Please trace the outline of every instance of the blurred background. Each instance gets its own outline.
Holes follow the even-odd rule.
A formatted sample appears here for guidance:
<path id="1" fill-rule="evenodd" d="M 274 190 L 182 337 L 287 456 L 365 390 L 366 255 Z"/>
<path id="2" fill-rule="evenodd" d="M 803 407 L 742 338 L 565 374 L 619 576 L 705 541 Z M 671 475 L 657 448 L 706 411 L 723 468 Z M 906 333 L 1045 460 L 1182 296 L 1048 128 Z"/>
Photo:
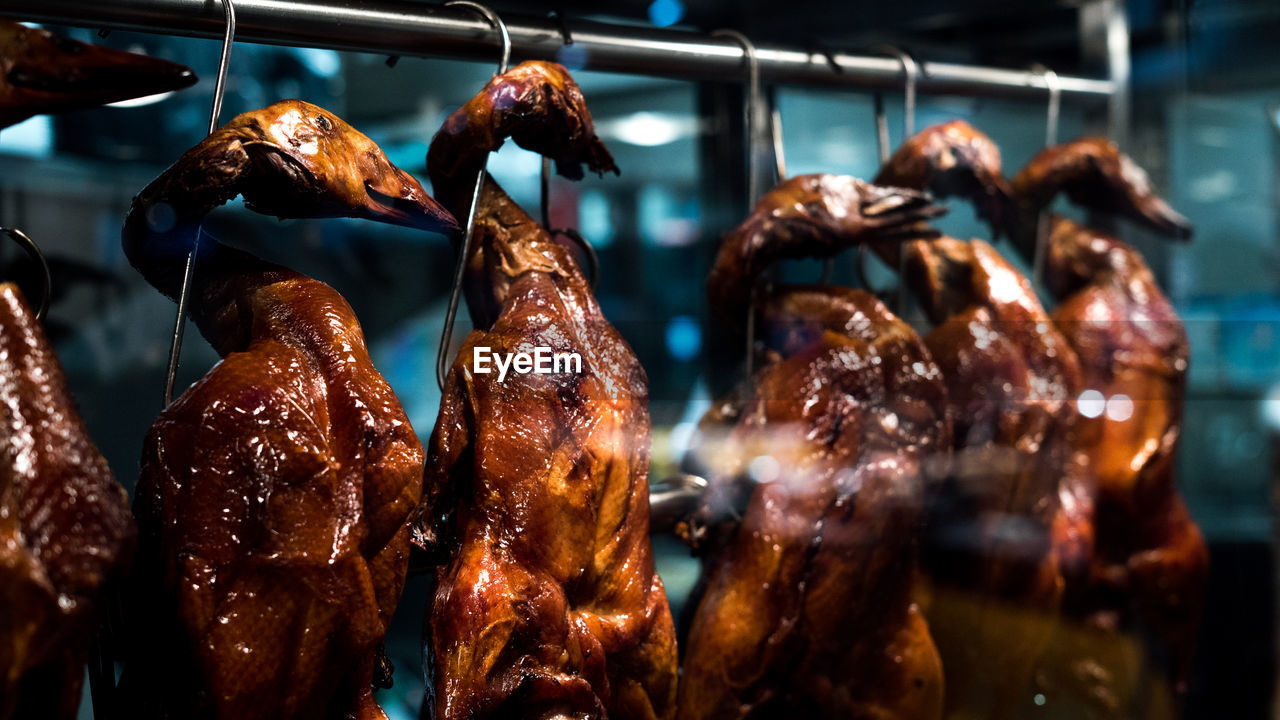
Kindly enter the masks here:
<path id="1" fill-rule="evenodd" d="M 1186 713 L 1191 719 L 1272 717 L 1276 614 L 1272 491 L 1280 465 L 1280 249 L 1277 234 L 1280 103 L 1280 4 L 1272 0 L 916 1 L 885 4 L 706 0 L 621 0 L 603 17 L 596 2 L 494 2 L 495 10 L 542 16 L 548 12 L 690 29 L 738 28 L 757 42 L 854 51 L 893 42 L 921 58 L 1023 69 L 1038 61 L 1060 73 L 1101 77 L 1117 71 L 1107 33 L 1127 28 L 1129 101 L 1109 108 L 1063 102 L 1061 138 L 1108 132 L 1149 171 L 1163 195 L 1198 226 L 1194 243 L 1174 246 L 1127 226 L 1120 231 L 1142 249 L 1185 321 L 1192 340 L 1191 383 L 1179 471 L 1181 486 L 1212 547 L 1212 578 L 1195 679 Z M 35 237 L 53 262 L 54 296 L 47 323 L 89 428 L 123 483 L 133 486 L 142 436 L 158 411 L 174 308 L 127 266 L 118 232 L 132 196 L 205 133 L 220 43 L 207 40 L 53 27 L 82 40 L 153 54 L 190 65 L 202 78 L 196 88 L 145 103 L 34 119 L 0 133 L 0 218 Z M 706 314 L 703 281 L 718 239 L 745 211 L 740 92 L 734 87 L 580 71 L 575 73 L 622 176 L 551 182 L 552 225 L 577 227 L 601 255 L 599 297 L 606 315 L 634 347 L 651 379 L 655 479 L 675 470 L 695 422 L 726 382 L 704 371 L 719 342 Z M 233 204 L 209 218 L 209 233 L 329 282 L 347 297 L 360 317 L 376 363 L 396 390 L 425 442 L 439 403 L 433 366 L 455 256 L 444 237 L 355 221 L 275 221 Z M 486 63 L 387 57 L 237 43 L 232 56 L 223 120 L 282 98 L 298 97 L 329 108 L 375 139 L 401 167 L 425 180 L 425 148 L 444 117 L 482 87 L 494 68 Z M 867 93 L 775 88 L 789 173 L 824 171 L 872 177 L 877 167 L 872 97 Z M 915 128 L 958 117 L 966 119 L 997 140 L 1010 175 L 1044 144 L 1045 103 L 921 95 Z M 414 717 L 422 692 L 419 634 L 426 584 L 410 582 L 389 647 L 397 669 L 395 687 L 382 695 L 392 718 Z M 536 213 L 539 160 L 510 143 L 493 157 L 489 170 L 517 200 Z M 664 575 L 677 613 L 697 569 L 675 542 L 657 537 Z M 218 358 L 193 330 L 186 342 L 179 389 L 203 374 Z M 988 235 L 966 205 L 955 204 L 938 226 L 959 237 Z M 17 247 L 0 246 L 4 277 L 29 277 L 32 270 Z M 902 95 L 886 94 L 892 144 L 902 140 Z M 589 60 L 569 45 L 559 60 L 574 70 Z M 834 279 L 854 285 L 851 260 L 840 259 Z M 817 278 L 817 265 L 798 264 L 786 271 L 798 278 Z M 892 289 L 892 274 L 872 268 L 873 286 Z"/>

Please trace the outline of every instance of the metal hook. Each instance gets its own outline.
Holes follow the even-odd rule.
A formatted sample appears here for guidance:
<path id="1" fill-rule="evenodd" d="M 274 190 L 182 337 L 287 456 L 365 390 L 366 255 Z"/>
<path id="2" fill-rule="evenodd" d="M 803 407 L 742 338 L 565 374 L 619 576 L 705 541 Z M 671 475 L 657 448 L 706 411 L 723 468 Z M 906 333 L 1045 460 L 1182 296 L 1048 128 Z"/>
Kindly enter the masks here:
<path id="1" fill-rule="evenodd" d="M 554 234 L 550 224 L 550 201 L 549 196 L 551 176 L 551 159 L 544 156 L 541 161 L 540 174 L 540 217 L 543 228 L 548 232 Z M 561 34 L 564 47 L 573 44 L 573 38 L 565 22 L 564 15 L 557 10 L 553 10 L 550 14 L 556 21 Z"/>
<path id="2" fill-rule="evenodd" d="M 163 394 L 164 407 L 171 405 L 181 353 L 191 287 L 202 228 L 197 228 L 194 239 L 186 260 L 181 287 L 177 299 L 176 317 L 172 334 Z M 231 50 L 234 41 L 236 18 L 233 0 L 221 0 L 224 8 L 225 30 L 211 109 L 209 128 L 210 135 L 218 128 L 224 97 Z"/>
<path id="3" fill-rule="evenodd" d="M 757 130 L 757 114 L 762 102 L 762 96 L 758 56 L 754 43 L 741 32 L 730 29 L 719 29 L 710 34 L 715 37 L 728 37 L 737 42 L 742 49 L 748 72 L 748 96 L 744 108 L 745 132 L 748 148 L 748 208 L 753 207 L 760 195 L 758 177 L 757 158 L 754 148 L 755 135 Z"/>
<path id="4" fill-rule="evenodd" d="M 783 142 L 783 136 L 780 112 L 775 98 L 771 96 L 770 123 L 770 129 L 775 166 L 776 181 L 780 182 L 787 177 L 787 168 Z"/>
<path id="5" fill-rule="evenodd" d="M 479 3 L 468 0 L 451 0 L 443 4 L 447 7 L 466 7 L 477 12 L 495 29 L 499 32 L 501 43 L 501 54 L 498 69 L 495 75 L 504 74 L 508 70 L 512 48 L 512 44 L 508 28 L 498 15 L 489 8 Z"/>
<path id="6" fill-rule="evenodd" d="M 41 281 L 42 285 L 40 299 L 35 315 L 37 320 L 42 320 L 46 315 L 50 300 L 51 292 L 51 273 L 49 264 L 46 257 L 40 248 L 30 237 L 20 230 L 15 228 L 0 228 L 0 231 L 7 235 L 21 246 L 31 258 L 37 261 L 41 269 Z"/>
<path id="7" fill-rule="evenodd" d="M 565 15 L 558 9 L 549 11 L 548 16 L 555 21 L 558 30 L 562 36 L 563 45 L 571 45 L 575 43 L 570 30 L 567 25 Z"/>
<path id="8" fill-rule="evenodd" d="M 787 168 L 784 149 L 781 115 L 774 93 L 770 91 L 769 95 L 770 105 L 770 129 L 775 166 L 776 181 L 780 182 L 787 177 Z M 825 285 L 829 283 L 834 272 L 834 258 L 823 258 L 819 284 Z M 833 66 L 838 68 L 838 64 Z"/>
<path id="9" fill-rule="evenodd" d="M 760 196 L 760 185 L 755 148 L 756 111 L 760 108 L 760 60 L 755 53 L 755 43 L 736 29 L 718 29 L 712 33 L 712 37 L 728 37 L 742 47 L 742 59 L 746 60 L 746 76 L 748 84 L 748 94 L 742 108 L 742 118 L 746 127 L 746 208 L 750 211 Z M 754 369 L 755 341 L 755 301 L 746 304 L 746 377 L 750 378 Z M 773 138 L 773 146 L 777 146 L 777 138 Z"/>
<path id="10" fill-rule="evenodd" d="M 920 67 L 917 61 L 907 52 L 895 46 L 889 45 L 882 45 L 876 48 L 881 53 L 893 56 L 901 62 L 904 78 L 904 142 L 914 134 L 918 78 L 920 74 Z"/>
<path id="11" fill-rule="evenodd" d="M 472 244 L 479 201 L 483 191 L 488 155 L 477 176 L 467 217 L 463 240 L 458 256 L 436 360 L 436 376 L 439 389 L 443 390 L 448 367 L 448 353 L 461 295 L 462 284 Z M 481 4 L 467 0 L 452 0 L 444 5 L 464 7 L 477 11 L 498 31 L 501 39 L 501 54 L 496 77 L 507 72 L 511 54 L 511 41 L 507 26 L 496 13 Z"/>
<path id="12" fill-rule="evenodd" d="M 550 231 L 552 235 L 563 235 L 575 243 L 587 258 L 589 273 L 589 286 L 593 292 L 597 288 L 600 271 L 599 258 L 593 246 L 574 228 L 563 228 Z"/>
<path id="13" fill-rule="evenodd" d="M 1057 142 L 1061 102 L 1061 84 L 1060 79 L 1056 72 L 1042 65 L 1038 64 L 1032 69 L 1041 76 L 1048 94 L 1048 104 L 1046 122 L 1046 135 L 1045 146 L 1051 146 Z"/>
<path id="14" fill-rule="evenodd" d="M 874 48 L 877 52 L 895 57 L 901 63 L 904 79 L 904 98 L 903 143 L 914 135 L 918 77 L 920 73 L 920 67 L 916 60 L 907 52 L 893 45 L 881 45 Z M 874 107 L 878 153 L 881 165 L 887 163 L 891 156 L 891 145 L 883 93 L 877 92 L 874 96 Z M 904 314 L 906 303 L 904 285 L 901 280 L 904 276 L 904 267 L 901 261 L 898 270 L 899 282 L 895 292 L 895 307 L 899 315 Z M 858 259 L 857 274 L 864 287 L 871 289 L 865 270 L 865 264 L 868 251 L 866 247 L 860 245 L 858 249 Z"/>
<path id="15" fill-rule="evenodd" d="M 1045 143 L 1046 147 L 1054 145 L 1057 141 L 1061 101 L 1061 85 L 1058 75 L 1053 70 L 1038 64 L 1032 70 L 1041 75 L 1048 94 Z M 1036 240 L 1032 258 L 1032 281 L 1037 286 L 1042 286 L 1048 239 L 1048 212 L 1042 210 L 1037 218 Z"/>

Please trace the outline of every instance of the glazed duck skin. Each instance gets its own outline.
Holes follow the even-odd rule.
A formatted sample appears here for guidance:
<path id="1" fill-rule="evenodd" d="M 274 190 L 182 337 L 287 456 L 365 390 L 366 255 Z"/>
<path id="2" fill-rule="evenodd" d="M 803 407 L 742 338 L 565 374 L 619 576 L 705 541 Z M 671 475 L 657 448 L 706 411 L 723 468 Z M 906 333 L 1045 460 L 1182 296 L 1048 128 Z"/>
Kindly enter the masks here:
<path id="1" fill-rule="evenodd" d="M 893 187 L 879 187 L 853 177 L 827 174 L 810 174 L 789 178 L 780 183 L 764 197 L 746 220 L 726 236 L 719 249 L 708 279 L 708 295 L 711 306 L 720 318 L 737 326 L 742 323 L 761 274 L 782 259 L 808 257 L 830 257 L 858 242 L 887 247 L 906 237 L 927 237 L 930 231 L 917 225 L 944 212 L 922 193 Z"/>
<path id="2" fill-rule="evenodd" d="M 1183 692 L 1189 671 L 1208 567 L 1208 550 L 1177 489 L 1173 468 L 1181 429 L 1189 351 L 1184 327 L 1139 252 L 1124 242 L 1060 217 L 1050 218 L 1045 278 L 1059 305 L 1052 316 L 1080 357 L 1087 385 L 1108 400 L 1122 395 L 1130 401 L 1128 418 L 1109 413 L 1081 420 L 1081 437 L 1097 469 L 1098 541 L 1089 578 L 1075 595 L 1070 610 L 1089 625 L 1114 635 L 1140 626 L 1163 652 L 1171 697 Z M 1093 211 L 1117 213 L 1172 238 L 1188 239 L 1193 226 L 1156 194 L 1145 172 L 1113 144 L 1099 138 L 1084 138 L 1043 150 L 1013 179 L 1019 207 L 1025 216 L 1039 215 L 1059 191 Z M 1141 656 L 1106 661 L 1112 687 L 1107 694 L 1121 711 L 1137 694 Z M 1034 237 L 1027 233 L 1015 238 L 1024 252 L 1031 253 Z M 1101 694 L 1086 682 L 1089 696 Z"/>
<path id="3" fill-rule="evenodd" d="M 79 42 L 15 22 L 0 19 L 0 128 L 13 125 L 35 115 L 83 109 L 184 88 L 197 82 L 194 73 L 187 67 L 159 59 Z"/>
<path id="4" fill-rule="evenodd" d="M 1010 717 L 1032 691 L 1032 673 L 1052 633 L 1064 586 L 1064 573 L 1087 556 L 1091 533 L 1087 495 L 1079 493 L 1084 471 L 1071 436 L 1081 372 L 1074 353 L 1052 325 L 1025 278 L 985 242 L 944 238 L 910 243 L 906 249 L 907 278 L 937 326 L 923 338 L 946 380 L 954 437 L 953 466 L 948 480 L 931 488 L 923 566 L 933 582 L 933 600 L 926 612 L 948 674 L 948 718 Z"/>
<path id="5" fill-rule="evenodd" d="M 493 717 L 671 718 L 675 710 L 676 656 L 674 630 L 662 583 L 655 572 L 649 538 L 648 473 L 650 433 L 646 376 L 630 348 L 602 314 L 569 247 L 549 236 L 489 179 L 479 204 L 467 282 L 467 299 L 475 325 L 446 377 L 441 412 L 430 442 L 418 543 L 438 560 L 437 587 L 426 624 L 433 699 L 424 705 L 423 716 L 446 720 Z M 427 160 L 433 184 L 456 215 L 465 216 L 475 178 L 488 154 L 507 137 L 556 160 L 562 174 L 577 175 L 579 162 L 598 172 L 614 168 L 610 157 L 595 135 L 579 90 L 562 66 L 531 61 L 493 79 L 479 95 L 449 118 L 433 140 Z M 473 349 L 484 346 L 497 353 L 545 347 L 582 356 L 581 373 L 497 375 L 476 370 Z"/>
<path id="6" fill-rule="evenodd" d="M 135 506 L 142 536 L 130 611 L 130 633 L 135 642 L 122 684 L 134 716 L 158 718 L 384 718 L 371 693 L 378 648 L 401 592 L 408 561 L 410 515 L 417 503 L 423 469 L 423 450 L 396 398 L 370 361 L 359 324 L 343 297 L 323 283 L 207 239 L 202 244 L 191 304 L 193 319 L 224 359 L 160 414 L 147 436 Z M 241 193 L 251 207 L 295 217 L 360 217 L 441 230 L 456 230 L 450 215 L 431 200 L 416 181 L 392 165 L 372 142 L 335 116 L 306 102 L 286 101 L 238 117 L 187 153 L 137 197 L 124 229 L 124 246 L 132 264 L 164 294 L 175 295 L 197 222 L 209 211 Z"/>
<path id="7" fill-rule="evenodd" d="M 133 554 L 136 532 L 124 489 L 116 482 L 101 454 L 90 440 L 68 390 L 63 372 L 40 326 L 15 284 L 0 284 L 0 399 L 5 409 L 0 460 L 5 470 L 0 474 L 0 608 L 0 719 L 39 717 L 70 720 L 77 716 L 86 659 L 106 602 L 105 587 L 123 575 Z"/>
<path id="8" fill-rule="evenodd" d="M 788 289 L 771 298 L 764 327 L 787 336 L 784 358 L 763 368 L 716 453 L 725 459 L 712 477 L 711 499 L 732 490 L 717 486 L 744 482 L 749 459 L 767 457 L 776 461 L 780 473 L 751 492 L 745 513 L 722 547 L 708 547 L 706 590 L 699 599 L 686 644 L 679 705 L 681 719 L 786 717 L 940 719 L 943 689 L 942 669 L 927 626 L 912 600 L 925 458 L 942 451 L 949 442 L 940 374 L 915 333 L 866 292 L 825 287 Z"/>
<path id="9" fill-rule="evenodd" d="M 1011 191 L 1002 173 L 1000 150 L 990 138 L 962 120 L 954 120 L 927 128 L 906 141 L 891 157 L 875 181 L 876 185 L 887 184 L 927 190 L 939 198 L 956 196 L 966 199 L 974 205 L 980 217 L 989 223 L 997 236 L 1006 228 L 1011 204 Z"/>
<path id="10" fill-rule="evenodd" d="M 1086 571 L 1093 538 L 1090 476 L 1086 458 L 1075 445 L 1075 400 L 1082 386 L 1079 362 L 1063 335 L 1053 325 L 1026 278 L 986 242 L 965 242 L 946 237 L 904 244 L 905 279 L 935 326 L 924 338 L 945 379 L 954 439 L 953 467 L 947 481 L 928 488 L 929 515 L 923 565 L 932 583 L 932 600 L 926 612 L 948 675 L 947 717 L 952 718 L 1008 718 L 1018 713 L 1033 693 L 1033 673 L 1053 634 L 1066 579 Z M 958 184 L 989 221 L 1008 196 L 994 143 L 966 123 L 953 122 L 923 130 L 890 159 L 876 179 L 880 182 L 937 187 L 940 178 L 969 178 Z"/>
<path id="11" fill-rule="evenodd" d="M 1198 626 L 1208 563 L 1207 548 L 1178 491 L 1173 471 L 1181 429 L 1189 351 L 1185 329 L 1139 253 L 1126 243 L 1059 217 L 1053 220 L 1045 275 L 1060 304 L 1052 315 L 1081 359 L 1085 385 L 1110 399 L 1123 395 L 1134 405 L 1128 418 L 1109 412 L 1081 420 L 1080 438 L 1095 463 L 1097 478 L 1097 547 L 1093 574 L 1100 593 L 1108 586 L 1128 596 L 1137 616 L 1160 638 L 1169 656 L 1170 677 L 1175 687 L 1185 683 Z M 1099 603 L 1097 596 L 1085 603 Z"/>
<path id="12" fill-rule="evenodd" d="M 867 292 L 831 287 L 788 287 L 752 292 L 762 271 L 780 258 L 830 255 L 856 243 L 892 240 L 940 211 L 922 193 L 877 187 L 843 176 L 814 175 L 789 178 L 763 198 L 748 219 L 725 237 L 707 285 L 712 309 L 725 321 L 741 327 L 750 298 L 762 314 L 761 333 L 767 347 L 766 363 L 753 380 L 703 418 L 696 455 L 710 482 L 691 535 L 704 559 L 704 592 L 698 597 L 685 647 L 679 706 L 680 720 L 781 717 L 939 719 L 943 688 L 941 667 L 927 626 L 912 602 L 925 461 L 950 445 L 941 376 L 916 333 Z"/>
<path id="13" fill-rule="evenodd" d="M 1013 179 L 1011 184 L 1018 211 L 1014 233 L 1022 236 L 1014 238 L 1024 247 L 1032 241 L 1038 215 L 1060 191 L 1074 202 L 1097 211 L 1120 214 L 1166 236 L 1181 239 L 1190 239 L 1193 225 L 1155 193 L 1147 173 L 1112 142 L 1104 138 L 1087 137 L 1041 150 Z"/>

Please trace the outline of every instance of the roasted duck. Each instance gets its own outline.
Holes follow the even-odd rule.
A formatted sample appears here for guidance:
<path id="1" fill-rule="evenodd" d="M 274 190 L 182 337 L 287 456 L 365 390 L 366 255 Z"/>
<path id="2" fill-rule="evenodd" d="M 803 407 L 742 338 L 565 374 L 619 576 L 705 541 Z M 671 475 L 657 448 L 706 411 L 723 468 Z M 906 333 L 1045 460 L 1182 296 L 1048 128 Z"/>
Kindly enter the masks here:
<path id="1" fill-rule="evenodd" d="M 791 717 L 917 720 L 941 718 L 943 674 L 928 627 L 912 601 L 926 464 L 951 444 L 941 375 L 915 332 L 867 292 L 829 286 L 789 286 L 754 293 L 767 352 L 764 366 L 732 397 L 704 418 L 697 457 L 711 483 L 690 530 L 704 561 L 705 590 L 697 602 L 685 648 L 679 703 L 680 720 Z M 810 175 L 788 179 L 762 198 L 747 220 L 724 239 L 708 282 L 711 306 L 721 321 L 742 327 L 761 272 L 783 257 L 828 256 L 857 243 L 894 240 L 939 211 L 921 193 L 876 187 L 846 176 Z"/>
<path id="2" fill-rule="evenodd" d="M 903 187 L 926 189 L 939 198 L 960 197 L 972 203 L 980 217 L 991 225 L 994 234 L 998 235 L 1007 227 L 1012 206 L 1010 188 L 1003 175 L 1000 150 L 990 138 L 963 120 L 955 120 L 928 127 L 907 140 L 894 154 L 880 174 L 884 178 L 891 178 Z"/>
<path id="3" fill-rule="evenodd" d="M 0 284 L 0 392 L 5 408 L 4 430 L 0 438 L 0 600 L 0 720 L 41 717 L 68 720 L 76 717 L 86 661 L 105 601 L 104 586 L 123 575 L 133 553 L 136 531 L 124 489 L 115 481 L 106 462 L 87 435 L 58 362 L 40 326 L 15 284 Z"/>
<path id="4" fill-rule="evenodd" d="M 1096 472 L 1096 546 L 1087 583 L 1068 597 L 1068 613 L 1095 634 L 1133 633 L 1141 628 L 1153 635 L 1168 664 L 1168 686 L 1176 691 L 1184 688 L 1192 657 L 1208 563 L 1207 548 L 1177 489 L 1173 470 L 1181 429 L 1189 349 L 1183 325 L 1140 254 L 1125 242 L 1056 216 L 1050 221 L 1045 273 L 1049 291 L 1059 302 L 1052 318 L 1079 357 L 1092 408 L 1082 408 L 1078 437 Z M 1189 237 L 1192 226 L 1154 194 L 1144 172 L 1106 140 L 1084 139 L 1044 150 L 1012 182 L 1024 217 L 1033 218 L 1059 188 L 1092 209 L 1120 213 L 1173 236 Z M 1101 717 L 1122 717 L 1138 688 L 1141 657 L 1118 655 L 1104 636 L 1086 655 L 1088 663 L 1073 663 L 1074 673 L 1058 672 L 1059 680 L 1095 702 Z M 1035 237 L 1029 233 L 1020 238 L 1020 246 L 1030 253 Z"/>
<path id="5" fill-rule="evenodd" d="M 995 719 L 1013 717 L 1033 694 L 1033 672 L 1054 630 L 1065 580 L 1086 565 L 1092 536 L 1088 467 L 1074 440 L 1075 400 L 1082 386 L 1079 361 L 1061 333 L 1054 327 L 1025 277 L 986 242 L 941 238 L 904 244 L 906 279 L 935 327 L 924 340 L 945 378 L 954 443 L 953 465 L 947 479 L 930 487 L 923 567 L 931 582 L 927 616 L 947 673 L 946 717 Z M 959 122 L 928 128 L 898 151 L 877 176 L 877 183 L 913 183 L 933 189 L 962 188 L 966 196 L 985 200 L 1003 195 L 999 156 L 988 138 Z"/>
<path id="6" fill-rule="evenodd" d="M 1118 214 L 1167 236 L 1183 239 L 1190 238 L 1193 229 L 1188 220 L 1170 207 L 1153 189 L 1147 173 L 1106 138 L 1086 137 L 1045 149 L 1036 155 L 1011 181 L 1012 194 L 1017 206 L 1016 222 L 1011 230 L 1020 247 L 1029 248 L 1038 216 L 1061 191 L 1073 202 L 1095 211 Z"/>
<path id="7" fill-rule="evenodd" d="M 12 125 L 38 114 L 72 111 L 184 88 L 197 82 L 194 73 L 187 67 L 160 59 L 79 42 L 40 29 L 30 28 L 16 22 L 0 20 L 0 128 Z"/>
<path id="8" fill-rule="evenodd" d="M 121 686 L 134 718 L 385 718 L 372 696 L 379 647 L 403 586 L 409 553 L 410 516 L 418 501 L 423 470 L 423 451 L 398 401 L 369 360 L 359 323 L 341 295 L 320 282 L 206 238 L 201 244 L 192 296 L 192 318 L 224 359 L 161 414 L 147 435 L 135 505 L 141 536 L 127 632 L 134 645 Z M 124 227 L 124 248 L 132 264 L 163 294 L 175 296 L 198 225 L 207 213 L 241 193 L 252 210 L 284 217 L 359 217 L 438 231 L 456 231 L 454 219 L 427 195 L 417 181 L 391 164 L 374 143 L 331 113 L 302 101 L 285 101 L 237 117 L 188 152 L 137 196 Z"/>
<path id="9" fill-rule="evenodd" d="M 474 325 L 445 381 L 441 411 L 430 442 L 418 542 L 437 563 L 437 590 L 426 620 L 433 696 L 422 715 L 446 720 L 493 717 L 671 718 L 674 712 L 677 661 L 673 626 L 663 586 L 654 569 L 649 534 L 648 473 L 650 438 L 646 377 L 632 350 L 603 316 L 567 239 L 547 234 L 489 178 L 480 197 L 465 287 Z M 510 137 L 523 147 L 553 158 L 562 176 L 582 177 L 582 164 L 597 172 L 616 170 L 611 157 L 595 135 L 581 92 L 562 66 L 529 61 L 501 74 L 447 120 L 430 145 L 427 168 L 445 206 L 464 217 L 486 156 Z M 512 372 L 503 377 L 483 359 L 538 349 L 580 357 L 546 374 Z"/>

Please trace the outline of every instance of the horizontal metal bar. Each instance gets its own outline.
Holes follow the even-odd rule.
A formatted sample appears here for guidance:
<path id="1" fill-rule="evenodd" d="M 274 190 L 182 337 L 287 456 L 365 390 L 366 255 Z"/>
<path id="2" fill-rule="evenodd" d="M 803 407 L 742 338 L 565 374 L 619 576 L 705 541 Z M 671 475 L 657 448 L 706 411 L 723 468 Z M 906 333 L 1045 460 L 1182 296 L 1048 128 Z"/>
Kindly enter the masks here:
<path id="1" fill-rule="evenodd" d="M 237 40 L 274 44 L 317 47 L 392 55 L 497 60 L 498 41 L 492 29 L 471 10 L 397 0 L 234 0 L 237 13 Z M 740 81 L 746 77 L 742 49 L 732 38 L 713 38 L 693 32 L 569 19 L 565 23 L 584 68 L 686 80 Z M 19 20 L 211 38 L 222 37 L 223 17 L 220 0 L 2 0 L 0 13 Z M 757 51 L 763 81 L 776 84 L 890 90 L 901 88 L 904 74 L 898 60 L 886 57 L 818 52 L 763 45 Z M 920 92 L 977 95 L 1043 100 L 1048 92 L 1044 79 L 1033 72 L 923 61 L 918 86 Z M 564 44 L 559 24 L 548 18 L 506 15 L 515 59 L 556 59 Z M 1115 88 L 1109 80 L 1059 76 L 1063 98 L 1079 100 L 1106 100 Z"/>

